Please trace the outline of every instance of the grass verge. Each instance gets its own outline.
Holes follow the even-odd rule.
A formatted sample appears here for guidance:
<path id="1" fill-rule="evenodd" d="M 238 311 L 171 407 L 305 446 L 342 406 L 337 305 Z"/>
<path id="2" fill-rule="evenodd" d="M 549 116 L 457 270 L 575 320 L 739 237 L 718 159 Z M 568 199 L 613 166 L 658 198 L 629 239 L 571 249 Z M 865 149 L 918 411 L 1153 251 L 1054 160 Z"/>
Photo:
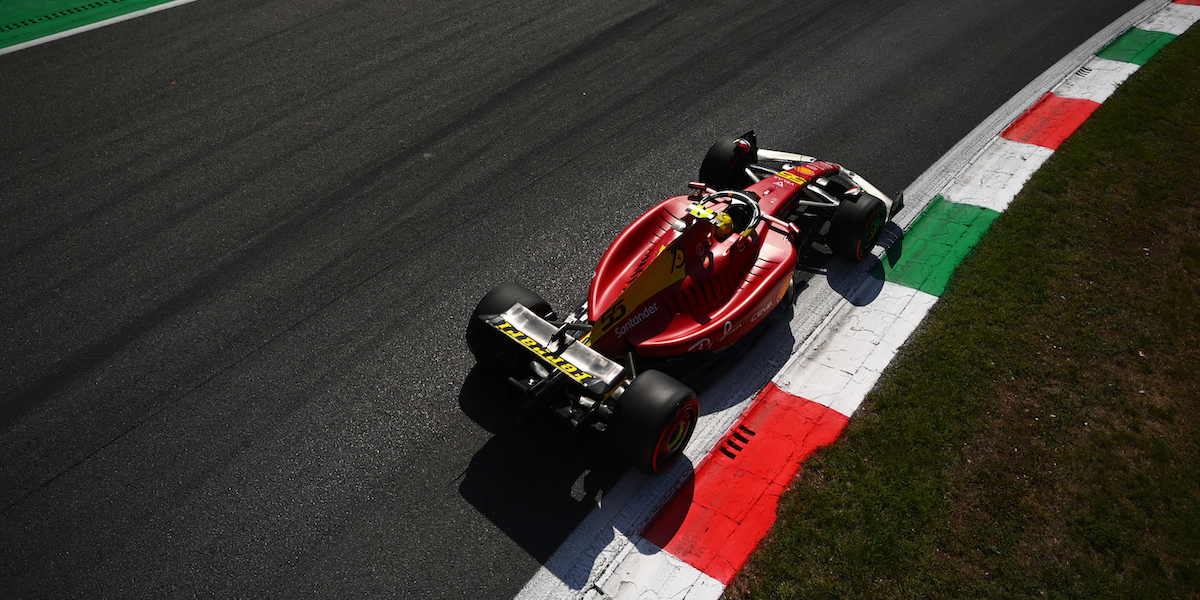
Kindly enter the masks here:
<path id="1" fill-rule="evenodd" d="M 841 439 L 809 460 L 780 505 L 775 528 L 726 592 L 726 598 L 902 598 L 1105 597 L 1200 598 L 1200 252 L 1200 32 L 1192 28 L 1131 77 L 1038 172 L 954 276 L 949 289 L 856 414 Z"/>

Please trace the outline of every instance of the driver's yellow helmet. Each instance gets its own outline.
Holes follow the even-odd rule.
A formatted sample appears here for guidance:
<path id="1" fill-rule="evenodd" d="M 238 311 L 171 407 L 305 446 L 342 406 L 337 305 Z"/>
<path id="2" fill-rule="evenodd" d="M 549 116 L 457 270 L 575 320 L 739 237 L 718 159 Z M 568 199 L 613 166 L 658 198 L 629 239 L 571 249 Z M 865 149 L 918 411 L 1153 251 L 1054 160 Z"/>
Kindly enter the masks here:
<path id="1" fill-rule="evenodd" d="M 733 231 L 733 218 L 726 212 L 722 211 L 715 214 L 713 218 L 713 222 L 716 226 L 716 237 L 720 240 L 726 239 Z"/>

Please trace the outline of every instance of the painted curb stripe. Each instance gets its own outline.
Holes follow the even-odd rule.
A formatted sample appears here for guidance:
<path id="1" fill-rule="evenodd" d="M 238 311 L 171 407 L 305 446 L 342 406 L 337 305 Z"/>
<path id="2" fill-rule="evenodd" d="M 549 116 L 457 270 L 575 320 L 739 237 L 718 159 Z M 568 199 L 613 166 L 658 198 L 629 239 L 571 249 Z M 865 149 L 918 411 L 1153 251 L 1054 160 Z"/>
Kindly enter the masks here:
<path id="1" fill-rule="evenodd" d="M 1023 115 L 1002 133 L 1001 137 L 1013 141 L 1035 145 L 1055 150 L 1099 107 L 1098 103 L 1090 100 L 1071 98 L 1063 98 L 1048 92 Z"/>
<path id="2" fill-rule="evenodd" d="M 1098 57 L 1135 64 L 1142 66 L 1155 54 L 1177 37 L 1171 34 L 1134 28 L 1119 37 L 1099 52 Z"/>
<path id="3" fill-rule="evenodd" d="M 627 552 L 606 575 L 603 586 L 595 593 L 589 593 L 584 596 L 590 600 L 638 600 L 663 598 L 695 600 L 718 600 L 725 590 L 725 583 L 716 580 L 670 554 L 645 539 L 641 539 L 630 545 Z"/>
<path id="4" fill-rule="evenodd" d="M 59 2 L 47 5 L 27 2 L 21 5 L 4 6 L 0 11 L 0 55 L 11 53 L 31 47 L 190 3 L 196 0 L 98 0 L 91 2 Z"/>
<path id="5" fill-rule="evenodd" d="M 1177 35 L 1184 33 L 1200 16 L 1200 2 L 1180 2 L 1176 1 L 1137 25 L 1138 30 L 1155 31 Z"/>
<path id="6" fill-rule="evenodd" d="M 954 270 L 988 230 L 993 222 L 999 215 L 997 211 L 972 205 L 950 202 L 940 195 L 935 197 L 899 240 L 890 247 L 871 270 L 871 276 L 878 280 L 896 283 L 936 296 L 942 295 Z"/>
<path id="7" fill-rule="evenodd" d="M 168 0 L 96 0 L 89 2 L 80 1 L 70 2 L 6 2 L 0 10 L 0 45 L 7 46 L 58 33 L 160 4 Z"/>
<path id="8" fill-rule="evenodd" d="M 844 303 L 830 319 L 829 325 L 811 339 L 784 367 L 774 382 L 782 391 L 809 399 L 851 418 L 900 348 L 936 303 L 938 297 L 902 285 L 866 278 L 853 293 L 850 302 Z M 860 303 L 855 300 L 870 298 L 869 302 Z"/>
<path id="9" fill-rule="evenodd" d="M 1097 57 L 1092 59 L 1079 69 L 1074 76 L 1065 80 L 1052 91 L 1059 97 L 1090 100 L 1101 105 L 1140 65 Z"/>
<path id="10" fill-rule="evenodd" d="M 784 392 L 773 384 L 768 384 L 722 442 L 706 458 L 642 534 L 645 539 L 723 584 L 727 584 L 738 571 L 773 523 L 779 498 L 798 471 L 803 460 L 822 446 L 832 443 L 845 427 L 848 417 L 827 407 Z"/>
<path id="11" fill-rule="evenodd" d="M 941 191 L 941 196 L 958 204 L 968 204 L 1002 213 L 1031 177 L 1055 151 L 1048 148 L 1016 142 L 996 136 L 974 160 L 970 168 L 960 174 Z"/>

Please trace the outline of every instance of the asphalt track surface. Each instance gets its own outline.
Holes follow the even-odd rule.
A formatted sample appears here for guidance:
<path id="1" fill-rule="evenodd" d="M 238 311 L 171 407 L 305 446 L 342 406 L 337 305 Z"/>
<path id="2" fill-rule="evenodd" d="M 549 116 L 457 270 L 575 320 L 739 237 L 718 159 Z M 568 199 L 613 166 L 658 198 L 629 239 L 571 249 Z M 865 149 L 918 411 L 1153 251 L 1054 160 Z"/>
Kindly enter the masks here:
<path id="1" fill-rule="evenodd" d="M 582 301 L 596 259 L 622 226 L 658 199 L 683 192 L 712 140 L 754 127 L 765 147 L 803 152 L 844 163 L 888 191 L 899 191 L 1026 83 L 1139 2 L 1083 0 L 792 2 L 515 2 L 351 2 L 204 0 L 0 57 L 0 324 L 0 588 L 9 597 L 352 596 L 507 598 L 515 594 L 625 470 L 602 456 L 599 436 L 570 441 L 545 420 L 516 421 L 503 388 L 474 372 L 460 332 L 476 300 L 494 284 L 512 279 L 537 290 L 560 308 Z"/>

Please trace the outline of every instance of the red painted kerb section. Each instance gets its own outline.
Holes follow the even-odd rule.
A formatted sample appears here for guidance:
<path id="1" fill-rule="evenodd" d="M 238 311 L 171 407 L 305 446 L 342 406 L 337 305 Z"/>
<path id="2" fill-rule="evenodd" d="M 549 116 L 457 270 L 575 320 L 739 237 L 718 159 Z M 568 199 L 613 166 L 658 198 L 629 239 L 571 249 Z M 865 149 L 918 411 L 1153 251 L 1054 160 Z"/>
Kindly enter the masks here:
<path id="1" fill-rule="evenodd" d="M 1101 105 L 1091 100 L 1059 97 L 1052 93 L 1047 93 L 1002 133 L 1001 137 L 1017 142 L 1036 145 L 1055 150 Z"/>
<path id="2" fill-rule="evenodd" d="M 835 441 L 848 422 L 848 417 L 817 403 L 784 392 L 772 383 L 759 394 L 720 444 L 712 450 L 691 476 L 643 530 L 642 537 L 727 586 L 774 522 L 779 498 L 800 469 L 801 462 L 816 450 Z"/>

